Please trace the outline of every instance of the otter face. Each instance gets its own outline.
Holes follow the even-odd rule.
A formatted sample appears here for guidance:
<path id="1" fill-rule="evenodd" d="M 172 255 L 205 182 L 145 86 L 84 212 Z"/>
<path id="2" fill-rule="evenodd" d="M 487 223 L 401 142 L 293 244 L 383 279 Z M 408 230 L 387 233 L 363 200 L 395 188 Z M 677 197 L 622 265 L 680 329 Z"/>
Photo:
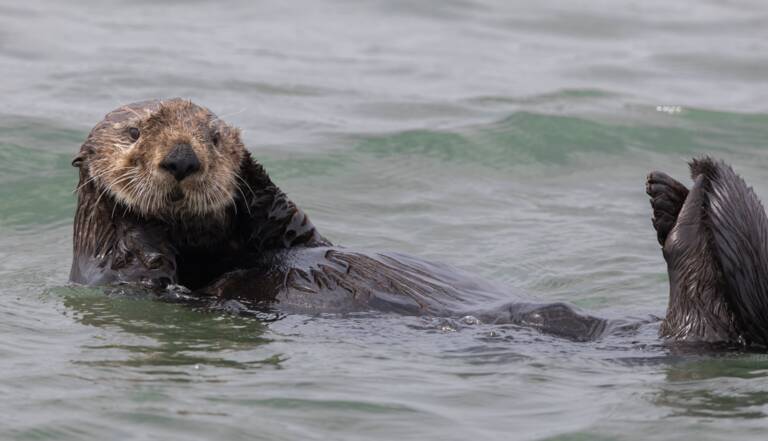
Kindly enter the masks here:
<path id="1" fill-rule="evenodd" d="M 233 203 L 238 187 L 239 169 L 245 153 L 238 130 L 227 125 L 206 109 L 181 99 L 150 101 L 131 104 L 112 111 L 92 130 L 73 163 L 84 171 L 89 183 L 93 181 L 102 198 L 107 193 L 125 207 L 146 217 L 155 217 L 168 220 L 211 215 L 225 212 L 224 208 Z"/>

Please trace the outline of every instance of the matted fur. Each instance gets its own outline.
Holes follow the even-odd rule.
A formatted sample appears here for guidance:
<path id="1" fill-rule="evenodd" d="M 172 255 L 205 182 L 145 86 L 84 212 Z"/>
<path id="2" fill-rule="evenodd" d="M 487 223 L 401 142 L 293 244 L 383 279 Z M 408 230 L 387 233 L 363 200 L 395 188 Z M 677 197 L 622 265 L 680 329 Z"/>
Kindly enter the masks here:
<path id="1" fill-rule="evenodd" d="M 694 174 L 704 177 L 707 191 L 707 216 L 705 220 L 713 247 L 713 253 L 718 263 L 724 280 L 726 298 L 733 311 L 738 317 L 745 337 L 750 341 L 768 345 L 768 219 L 762 204 L 752 189 L 725 163 L 705 158 L 704 160 L 694 161 L 691 167 Z"/>
<path id="2" fill-rule="evenodd" d="M 660 331 L 662 336 L 673 341 L 721 342 L 768 345 L 768 220 L 762 205 L 752 189 L 726 163 L 705 157 L 691 161 L 690 167 L 694 184 L 689 192 L 678 182 L 659 172 L 649 174 L 647 189 L 654 209 L 653 220 L 661 241 L 670 279 L 670 294 L 668 310 Z"/>

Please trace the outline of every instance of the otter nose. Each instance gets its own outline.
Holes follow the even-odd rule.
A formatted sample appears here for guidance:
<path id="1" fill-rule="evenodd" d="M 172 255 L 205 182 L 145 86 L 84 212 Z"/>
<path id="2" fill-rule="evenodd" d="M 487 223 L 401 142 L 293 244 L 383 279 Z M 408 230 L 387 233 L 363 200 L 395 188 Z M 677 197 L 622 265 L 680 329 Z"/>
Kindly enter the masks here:
<path id="1" fill-rule="evenodd" d="M 180 144 L 175 145 L 169 154 L 163 159 L 159 166 L 173 175 L 177 181 L 181 181 L 186 177 L 200 170 L 200 163 L 192 148 L 189 144 Z"/>

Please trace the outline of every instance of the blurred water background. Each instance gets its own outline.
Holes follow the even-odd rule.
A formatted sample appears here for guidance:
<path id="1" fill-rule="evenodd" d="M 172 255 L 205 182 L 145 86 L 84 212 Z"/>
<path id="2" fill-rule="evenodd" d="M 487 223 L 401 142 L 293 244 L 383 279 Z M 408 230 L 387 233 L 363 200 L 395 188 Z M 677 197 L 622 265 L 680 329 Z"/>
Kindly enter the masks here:
<path id="1" fill-rule="evenodd" d="M 768 196 L 768 9 L 763 1 L 505 1 L 501 0 L 228 2 L 86 1 L 0 1 L 0 438 L 19 440 L 137 439 L 318 440 L 764 440 L 768 426 L 768 356 L 753 353 L 679 354 L 657 344 L 654 325 L 627 339 L 574 344 L 524 330 L 422 318 L 293 316 L 271 324 L 147 300 L 107 297 L 101 291 L 67 287 L 76 173 L 68 164 L 91 127 L 108 111 L 129 101 L 176 96 L 191 98 L 243 129 L 245 142 L 277 182 L 311 217 L 325 237 L 349 247 L 401 251 L 456 265 L 544 300 L 566 301 L 607 316 L 663 315 L 667 298 L 667 272 L 651 226 L 643 178 L 651 169 L 663 169 L 687 182 L 686 159 L 705 153 L 730 161 L 760 195 Z"/>

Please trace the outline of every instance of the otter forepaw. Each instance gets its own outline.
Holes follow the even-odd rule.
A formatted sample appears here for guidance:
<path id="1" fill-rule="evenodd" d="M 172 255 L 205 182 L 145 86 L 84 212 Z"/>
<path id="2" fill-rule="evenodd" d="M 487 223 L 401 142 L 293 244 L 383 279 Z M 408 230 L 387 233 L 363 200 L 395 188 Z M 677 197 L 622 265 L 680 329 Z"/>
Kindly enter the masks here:
<path id="1" fill-rule="evenodd" d="M 663 172 L 653 171 L 648 176 L 646 182 L 646 193 L 651 197 L 650 202 L 653 210 L 652 219 L 653 225 L 657 232 L 657 238 L 660 244 L 663 246 L 668 235 L 674 226 L 681 209 L 688 195 L 688 189 L 682 184 Z"/>

